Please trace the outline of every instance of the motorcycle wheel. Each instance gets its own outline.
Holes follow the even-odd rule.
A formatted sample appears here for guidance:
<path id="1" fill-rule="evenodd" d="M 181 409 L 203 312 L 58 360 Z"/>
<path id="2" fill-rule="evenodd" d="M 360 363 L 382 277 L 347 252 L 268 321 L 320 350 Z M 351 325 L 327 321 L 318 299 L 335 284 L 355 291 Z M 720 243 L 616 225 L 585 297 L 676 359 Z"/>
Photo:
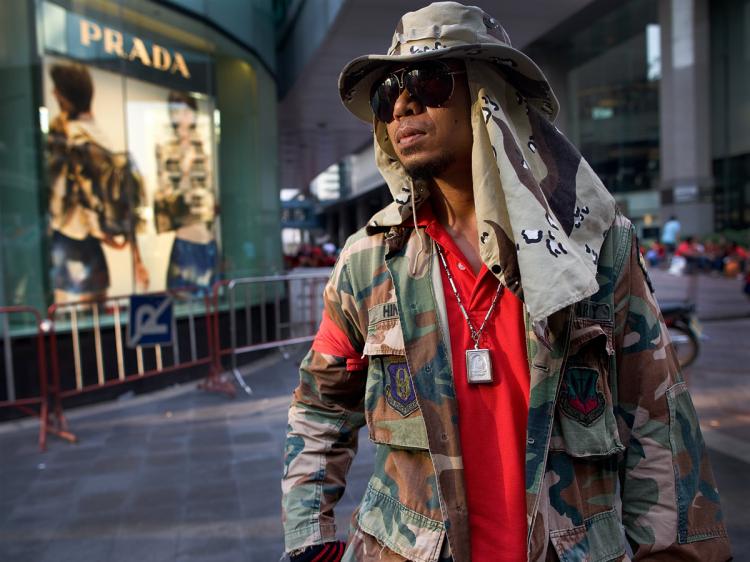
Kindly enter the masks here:
<path id="1" fill-rule="evenodd" d="M 699 342 L 697 337 L 690 328 L 678 324 L 669 326 L 668 330 L 677 355 L 678 361 L 681 368 L 685 368 L 692 364 L 698 356 L 699 348 Z"/>

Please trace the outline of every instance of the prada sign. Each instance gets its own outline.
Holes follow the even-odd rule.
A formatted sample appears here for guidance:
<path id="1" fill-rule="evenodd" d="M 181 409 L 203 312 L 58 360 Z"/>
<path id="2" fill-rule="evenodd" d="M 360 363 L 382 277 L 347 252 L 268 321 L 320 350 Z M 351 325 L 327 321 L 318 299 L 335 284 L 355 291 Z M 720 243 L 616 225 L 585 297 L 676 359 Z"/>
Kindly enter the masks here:
<path id="1" fill-rule="evenodd" d="M 212 78 L 211 59 L 206 54 L 187 51 L 164 42 L 126 31 L 124 22 L 110 19 L 94 19 L 87 13 L 85 17 L 51 1 L 42 2 L 42 15 L 41 20 L 44 53 L 58 55 L 171 88 L 199 92 L 208 92 Z"/>
<path id="2" fill-rule="evenodd" d="M 137 61 L 144 66 L 173 74 L 179 74 L 187 80 L 191 77 L 189 69 L 184 57 L 179 51 L 172 51 L 155 43 L 151 43 L 151 48 L 146 47 L 146 42 L 137 36 L 129 36 L 126 45 L 124 33 L 109 27 L 103 27 L 92 21 L 81 18 L 80 25 L 80 42 L 85 48 L 97 43 L 102 45 L 105 53 L 130 61 Z"/>

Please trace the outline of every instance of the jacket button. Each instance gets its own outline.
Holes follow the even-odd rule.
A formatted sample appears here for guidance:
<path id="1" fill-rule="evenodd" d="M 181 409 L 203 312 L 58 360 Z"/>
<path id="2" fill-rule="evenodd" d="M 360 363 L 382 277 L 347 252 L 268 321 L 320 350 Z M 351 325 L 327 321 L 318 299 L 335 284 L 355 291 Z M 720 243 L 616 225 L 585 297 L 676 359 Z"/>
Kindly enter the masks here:
<path id="1" fill-rule="evenodd" d="M 535 439 L 533 437 L 529 437 L 527 440 L 527 444 L 529 445 L 533 445 L 535 443 Z"/>
<path id="2" fill-rule="evenodd" d="M 440 434 L 440 437 L 441 441 L 446 442 L 448 441 L 448 434 L 444 432 Z"/>
<path id="3" fill-rule="evenodd" d="M 502 272 L 502 268 L 500 265 L 496 264 L 492 266 L 491 271 L 495 274 L 499 274 Z"/>

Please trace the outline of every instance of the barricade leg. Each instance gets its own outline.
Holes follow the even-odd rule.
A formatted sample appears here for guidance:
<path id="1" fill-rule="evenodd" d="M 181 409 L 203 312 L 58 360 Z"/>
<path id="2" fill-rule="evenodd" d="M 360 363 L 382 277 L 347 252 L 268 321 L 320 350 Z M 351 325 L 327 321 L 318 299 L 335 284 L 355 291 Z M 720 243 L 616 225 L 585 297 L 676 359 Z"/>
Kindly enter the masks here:
<path id="1" fill-rule="evenodd" d="M 45 336 L 52 324 L 48 320 L 42 321 L 41 315 L 35 308 L 23 305 L 17 306 L 0 307 L 0 314 L 3 318 L 4 333 L 3 342 L 5 357 L 7 396 L 7 400 L 0 402 L 0 407 L 11 407 L 27 415 L 39 418 L 39 429 L 38 442 L 40 451 L 45 451 L 48 432 L 70 442 L 76 442 L 76 436 L 68 431 L 58 393 L 54 415 L 50 415 L 50 403 L 51 399 L 46 351 Z M 26 397 L 19 398 L 16 393 L 12 355 L 13 338 L 10 333 L 9 315 L 29 315 L 33 317 L 36 325 L 36 356 L 39 391 L 38 396 Z"/>
<path id="2" fill-rule="evenodd" d="M 40 411 L 40 431 L 39 442 L 41 451 L 46 450 L 46 434 L 50 433 L 71 443 L 77 443 L 77 436 L 69 430 L 67 421 L 64 415 L 60 393 L 59 365 L 57 359 L 57 339 L 53 327 L 50 336 L 50 349 L 52 361 L 52 385 L 47 379 L 47 369 L 45 352 L 42 339 L 41 348 L 39 354 L 40 370 L 43 374 L 42 391 L 42 401 Z M 53 406 L 50 413 L 50 402 Z M 54 326 L 51 322 L 48 326 Z"/>
<path id="3" fill-rule="evenodd" d="M 219 331 L 219 292 L 224 285 L 224 281 L 218 281 L 214 286 L 212 290 L 212 299 L 206 299 L 206 328 L 208 336 L 209 347 L 209 351 L 211 358 L 209 365 L 209 372 L 206 378 L 198 384 L 198 388 L 202 390 L 224 394 L 232 398 L 236 397 L 236 390 L 233 384 L 225 375 L 221 361 L 221 347 Z"/>
<path id="4" fill-rule="evenodd" d="M 234 397 L 237 392 L 235 384 L 228 375 L 230 371 L 237 379 L 237 384 L 250 394 L 250 387 L 244 383 L 239 372 L 237 359 L 239 355 L 268 350 L 278 350 L 284 359 L 290 358 L 286 346 L 312 342 L 320 322 L 323 308 L 319 303 L 323 292 L 316 289 L 326 284 L 331 272 L 322 273 L 277 275 L 218 281 L 212 289 L 210 332 L 211 362 L 208 376 L 198 387 L 205 390 L 223 393 Z M 220 333 L 220 315 L 219 296 L 222 291 L 226 296 L 229 317 L 230 341 L 229 347 L 222 349 Z M 243 341 L 239 341 L 236 314 L 244 307 L 246 330 Z M 231 356 L 231 370 L 224 370 L 221 358 L 226 355 Z M 257 323 L 260 333 L 258 337 L 252 330 L 254 323 L 251 314 L 257 309 Z M 244 290 L 245 296 L 243 302 L 237 302 L 235 290 Z M 273 295 L 268 299 L 266 289 L 270 284 Z M 253 298 L 247 298 L 251 287 L 257 287 L 257 291 L 252 291 Z M 274 325 L 270 326 L 268 320 L 269 314 Z M 283 305 L 289 309 L 284 314 Z"/>

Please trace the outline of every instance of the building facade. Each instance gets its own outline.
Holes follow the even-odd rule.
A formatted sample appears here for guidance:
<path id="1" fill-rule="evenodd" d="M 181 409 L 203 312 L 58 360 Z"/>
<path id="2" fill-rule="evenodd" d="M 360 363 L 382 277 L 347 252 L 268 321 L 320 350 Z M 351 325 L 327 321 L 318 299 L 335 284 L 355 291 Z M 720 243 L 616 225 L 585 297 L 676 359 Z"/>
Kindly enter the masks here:
<path id="1" fill-rule="evenodd" d="M 42 310 L 60 300 L 157 291 L 182 285 L 194 285 L 207 290 L 216 278 L 263 274 L 281 269 L 277 150 L 276 31 L 293 2 L 250 1 L 230 2 L 119 0 L 1 0 L 0 5 L 0 275 L 0 305 L 27 304 Z"/>
<path id="2" fill-rule="evenodd" d="M 305 216 L 291 225 L 313 228 L 339 245 L 391 198 L 371 160 L 371 127 L 357 122 L 341 107 L 335 88 L 338 72 L 349 59 L 361 53 L 384 51 L 400 14 L 425 5 L 423 0 L 48 0 L 0 0 L 0 295 L 0 305 L 27 304 L 43 309 L 58 299 L 152 291 L 191 281 L 207 287 L 215 278 L 265 274 L 282 269 L 281 216 Z M 573 0 L 564 3 L 548 0 L 525 4 L 473 0 L 504 23 L 516 45 L 529 53 L 543 67 L 563 105 L 557 124 L 581 150 L 646 238 L 657 237 L 660 225 L 673 213 L 683 222 L 683 233 L 701 235 L 750 226 L 750 67 L 750 0 Z M 282 212 L 279 195 L 282 190 L 307 192 L 316 175 L 337 163 L 340 183 L 335 197 L 319 198 L 319 220 L 296 207 Z M 100 152 L 96 165 L 80 147 L 88 143 Z"/>
<path id="3" fill-rule="evenodd" d="M 750 176 L 747 164 L 750 124 L 750 99 L 747 76 L 750 66 L 750 3 L 746 0 L 630 0 L 626 2 L 597 2 L 533 43 L 528 50 L 548 63 L 566 108 L 563 126 L 628 214 L 637 222 L 646 238 L 656 236 L 659 227 L 673 214 L 682 222 L 684 235 L 701 235 L 750 228 Z"/>

